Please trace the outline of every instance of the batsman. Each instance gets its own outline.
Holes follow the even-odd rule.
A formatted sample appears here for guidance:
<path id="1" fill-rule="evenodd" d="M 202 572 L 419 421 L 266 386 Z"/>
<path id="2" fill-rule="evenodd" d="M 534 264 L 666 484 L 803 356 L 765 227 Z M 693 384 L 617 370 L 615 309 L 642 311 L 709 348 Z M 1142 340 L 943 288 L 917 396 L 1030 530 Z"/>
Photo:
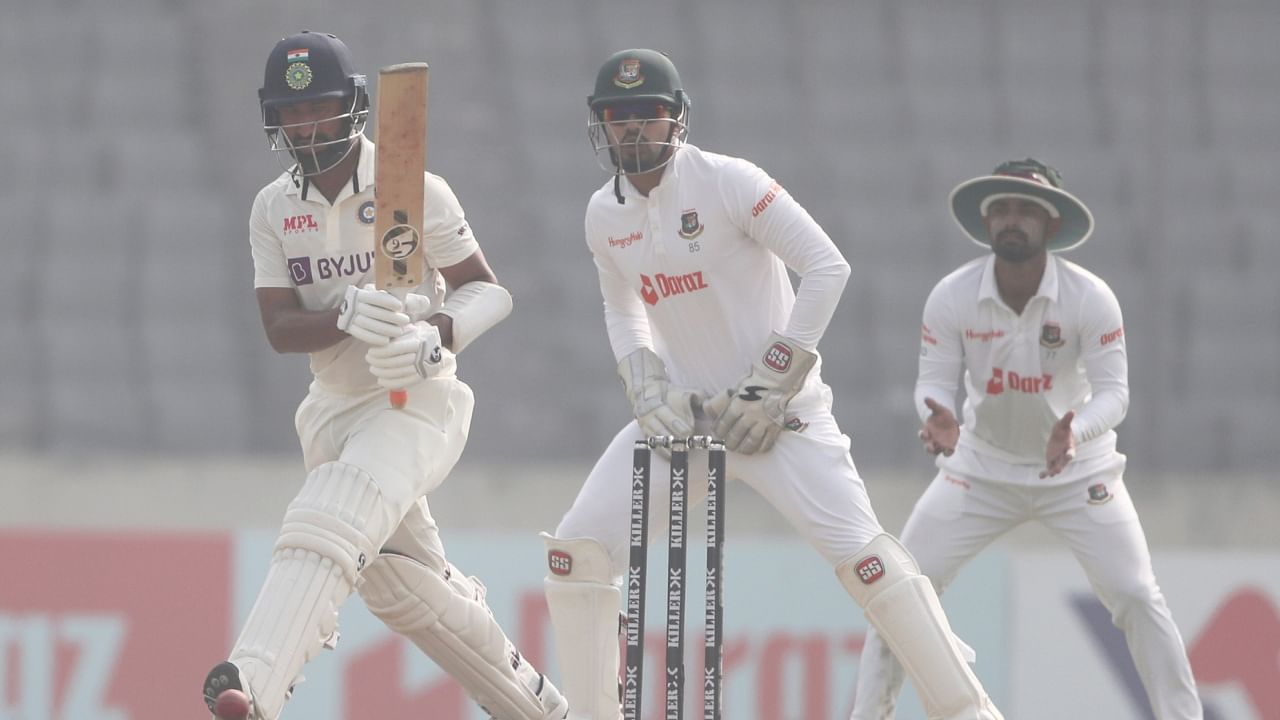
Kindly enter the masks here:
<path id="1" fill-rule="evenodd" d="M 455 376 L 456 355 L 509 314 L 512 300 L 489 266 L 448 183 L 438 176 L 398 178 L 377 173 L 375 145 L 363 135 L 369 108 L 366 78 L 355 71 L 347 46 L 332 34 L 305 31 L 282 39 L 269 54 L 259 96 L 265 132 L 287 170 L 258 193 L 250 215 L 250 238 L 260 316 L 271 348 L 281 353 L 309 353 L 313 379 L 295 417 L 307 477 L 287 509 L 264 583 L 228 659 L 211 669 L 202 688 L 205 702 L 218 720 L 277 720 L 306 662 L 338 641 L 337 610 L 354 591 L 390 629 L 405 636 L 461 684 L 490 715 L 501 720 L 564 720 L 568 705 L 554 686 L 517 651 L 488 610 L 484 585 L 449 563 L 425 497 L 443 481 L 463 451 L 473 410 L 473 391 Z M 402 183 L 422 189 L 423 225 L 397 234 L 397 249 L 408 252 L 420 241 L 426 260 L 421 282 L 402 297 L 374 288 L 375 194 L 393 193 Z M 425 135 L 425 130 L 388 128 L 379 120 L 380 134 Z M 387 391 L 403 396 L 403 407 L 393 407 Z M 393 98 L 378 97 L 381 109 Z"/>

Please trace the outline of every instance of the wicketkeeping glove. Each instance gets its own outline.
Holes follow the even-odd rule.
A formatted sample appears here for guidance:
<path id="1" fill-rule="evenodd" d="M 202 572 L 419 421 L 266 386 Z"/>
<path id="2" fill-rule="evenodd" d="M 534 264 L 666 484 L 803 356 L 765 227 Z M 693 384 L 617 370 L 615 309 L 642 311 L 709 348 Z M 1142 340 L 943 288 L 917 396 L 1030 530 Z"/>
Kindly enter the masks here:
<path id="1" fill-rule="evenodd" d="M 410 321 L 403 301 L 388 292 L 378 290 L 371 284 L 364 287 L 348 286 L 343 300 L 339 307 L 337 327 L 357 339 L 374 346 L 386 345 L 389 341 L 400 336 Z"/>
<path id="2" fill-rule="evenodd" d="M 416 322 L 406 326 L 402 334 L 384 345 L 371 347 L 365 355 L 371 372 L 378 380 L 379 385 L 389 390 L 400 390 L 409 388 L 427 379 L 454 373 L 456 369 L 456 361 L 453 353 L 442 345 L 438 330 L 435 326 L 425 322 Z"/>
<path id="3" fill-rule="evenodd" d="M 668 436 L 687 437 L 693 434 L 694 420 L 693 407 L 695 392 L 671 387 L 664 363 L 651 349 L 641 348 L 624 357 L 619 363 L 618 372 L 635 416 L 643 432 L 648 436 Z"/>
<path id="4" fill-rule="evenodd" d="M 714 420 L 713 434 L 724 441 L 728 450 L 745 454 L 769 451 L 785 426 L 787 405 L 803 386 L 807 374 L 817 361 L 816 353 L 802 349 L 793 341 L 772 332 L 767 350 L 753 364 L 750 374 L 731 391 L 718 395 L 704 403 L 704 409 Z"/>

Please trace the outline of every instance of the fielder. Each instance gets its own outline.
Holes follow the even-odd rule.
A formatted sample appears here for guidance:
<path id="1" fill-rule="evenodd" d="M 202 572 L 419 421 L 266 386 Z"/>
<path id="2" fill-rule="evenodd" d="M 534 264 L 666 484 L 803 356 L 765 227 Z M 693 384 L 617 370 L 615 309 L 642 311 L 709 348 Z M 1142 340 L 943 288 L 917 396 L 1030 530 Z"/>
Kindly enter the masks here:
<path id="1" fill-rule="evenodd" d="M 289 170 L 259 192 L 251 209 L 250 234 L 257 297 L 268 341 L 277 352 L 308 352 L 314 379 L 295 416 L 308 478 L 286 512 L 266 580 L 228 659 L 211 670 L 204 684 L 204 701 L 220 720 L 276 720 L 306 661 L 337 641 L 337 610 L 354 590 L 375 616 L 410 640 L 457 680 L 491 715 L 502 720 L 563 720 L 568 706 L 555 687 L 519 655 L 489 612 L 481 583 L 447 562 L 425 495 L 440 485 L 463 451 L 473 410 L 473 392 L 455 376 L 456 354 L 508 315 L 512 301 L 489 267 L 447 182 L 427 173 L 423 236 L 428 268 L 423 285 L 402 300 L 366 285 L 373 273 L 374 146 L 363 134 L 369 106 L 365 76 L 355 73 L 348 48 L 334 35 L 304 31 L 281 40 L 269 54 L 260 96 L 265 132 Z M 408 389 L 408 404 L 400 411 L 389 406 L 387 389 Z"/>
<path id="2" fill-rule="evenodd" d="M 571 719 L 620 719 L 619 670 L 620 582 L 628 567 L 628 527 L 633 443 L 647 435 L 715 434 L 727 442 L 729 479 L 744 480 L 776 507 L 833 566 L 839 582 L 905 659 L 931 717 L 968 720 L 1001 718 L 967 664 L 932 587 L 903 547 L 880 527 L 831 409 L 831 390 L 821 381 L 817 347 L 840 297 L 851 269 L 829 237 L 780 184 L 750 162 L 704 151 L 686 142 L 691 106 L 672 61 L 658 51 L 639 49 L 617 52 L 601 66 L 589 103 L 589 133 L 598 158 L 613 177 L 590 198 L 585 220 L 586 239 L 598 271 L 609 338 L 635 418 L 613 438 L 553 535 L 545 535 L 549 569 L 545 587 Z M 670 489 L 654 482 L 651 503 L 666 508 Z M 655 512 L 650 519 L 650 537 L 663 534 L 667 517 Z M 691 483 L 689 501 L 694 505 L 705 500 L 705 483 Z M 655 456 L 652 477 L 666 477 L 670 464 Z M 801 278 L 793 290 L 788 267 Z"/>
<path id="3" fill-rule="evenodd" d="M 1155 579 L 1143 530 L 1122 478 L 1126 458 L 1116 450 L 1116 432 L 1128 406 L 1127 362 L 1121 308 L 1106 282 L 1054 253 L 1080 246 L 1092 232 L 1093 218 L 1084 204 L 1063 189 L 1060 175 L 1052 168 L 1032 159 L 1002 163 L 992 174 L 964 182 L 951 193 L 952 213 L 969 238 L 993 251 L 960 267 L 937 283 L 925 304 L 915 403 L 923 424 L 919 436 L 927 452 L 936 456 L 939 472 L 912 511 L 901 537 L 940 594 L 965 563 L 1001 534 L 1030 519 L 1042 522 L 1064 540 L 1083 567 L 1096 593 L 1124 634 L 1157 719 L 1201 719 L 1202 712 L 1184 645 Z M 862 654 L 853 720 L 892 719 L 903 675 L 882 632 L 869 632 Z M 959 425 L 954 408 L 961 369 L 965 378 L 964 425 Z"/>

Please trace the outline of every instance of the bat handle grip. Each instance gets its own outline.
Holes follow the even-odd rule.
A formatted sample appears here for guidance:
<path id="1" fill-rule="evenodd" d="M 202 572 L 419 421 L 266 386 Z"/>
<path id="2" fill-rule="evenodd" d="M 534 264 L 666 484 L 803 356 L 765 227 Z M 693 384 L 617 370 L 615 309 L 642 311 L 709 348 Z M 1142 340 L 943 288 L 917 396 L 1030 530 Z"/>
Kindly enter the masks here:
<path id="1" fill-rule="evenodd" d="M 388 391 L 388 396 L 391 407 L 395 409 L 403 409 L 406 405 L 408 396 L 406 390 L 400 389 Z M 408 288 L 393 288 L 389 291 L 397 297 L 403 300 L 408 292 Z"/>

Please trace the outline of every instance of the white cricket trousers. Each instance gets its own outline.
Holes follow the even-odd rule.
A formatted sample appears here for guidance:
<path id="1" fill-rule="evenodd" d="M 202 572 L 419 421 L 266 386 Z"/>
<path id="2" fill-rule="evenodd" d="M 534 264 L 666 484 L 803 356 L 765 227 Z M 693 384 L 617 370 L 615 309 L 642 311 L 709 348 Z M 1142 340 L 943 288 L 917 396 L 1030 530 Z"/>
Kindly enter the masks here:
<path id="1" fill-rule="evenodd" d="M 1064 484 L 1048 485 L 1034 479 L 1041 467 L 1028 465 L 1014 484 L 949 470 L 940 471 L 914 507 L 900 538 L 940 594 L 950 584 L 963 565 L 1003 533 L 1026 521 L 1039 521 L 1062 540 L 1080 563 L 1092 587 L 1124 636 L 1157 720 L 1201 720 L 1202 710 L 1184 644 L 1156 581 L 1146 539 L 1135 508 L 1123 481 L 1124 456 L 1118 453 L 1088 462 L 1098 471 L 1082 475 Z M 867 635 L 859 667 L 855 706 L 851 720 L 885 720 L 892 717 L 903 679 L 902 668 L 873 629 Z"/>
<path id="2" fill-rule="evenodd" d="M 850 442 L 829 412 L 805 414 L 810 425 L 802 433 L 782 431 L 774 447 L 767 453 L 755 455 L 727 454 L 726 479 L 745 482 L 782 514 L 833 567 L 853 555 L 883 531 L 871 505 L 864 484 L 849 453 Z M 608 552 L 616 582 L 628 566 L 631 477 L 634 443 L 644 436 L 634 420 L 616 435 L 591 471 L 572 506 L 564 516 L 555 533 L 558 538 L 592 538 L 602 543 Z M 651 464 L 649 539 L 660 539 L 667 530 L 669 497 L 669 462 L 654 451 Z M 693 450 L 689 455 L 688 501 L 691 511 L 706 499 L 706 450 Z M 700 420 L 698 432 L 705 431 Z"/>

